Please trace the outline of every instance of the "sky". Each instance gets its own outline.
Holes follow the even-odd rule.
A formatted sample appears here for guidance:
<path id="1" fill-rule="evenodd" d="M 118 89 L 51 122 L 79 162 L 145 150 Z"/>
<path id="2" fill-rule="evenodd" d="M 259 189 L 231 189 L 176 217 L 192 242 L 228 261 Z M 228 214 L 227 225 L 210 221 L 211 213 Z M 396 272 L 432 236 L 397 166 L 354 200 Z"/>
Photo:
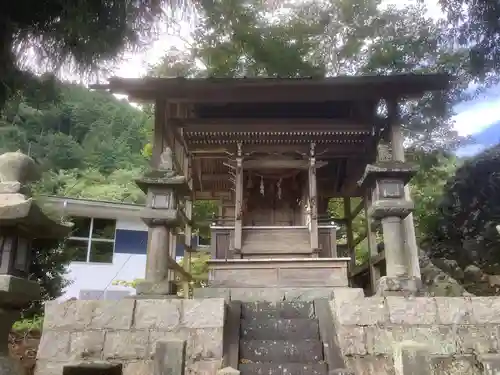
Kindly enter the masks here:
<path id="1" fill-rule="evenodd" d="M 122 61 L 113 72 L 113 75 L 126 78 L 134 78 L 144 76 L 148 66 L 157 62 L 161 59 L 170 48 L 175 47 L 181 50 L 188 48 L 192 27 L 190 23 L 186 22 L 182 22 L 174 29 L 169 31 L 165 30 L 160 37 L 143 51 L 139 53 L 127 53 Z M 456 114 L 454 117 L 456 130 L 461 136 L 471 135 L 482 130 L 500 119 L 500 86 L 495 86 L 488 90 L 474 101 L 470 101 L 459 105 L 454 108 Z M 442 16 L 437 0 L 425 0 L 429 15 L 436 18 Z M 412 0 L 386 0 L 385 4 L 399 5 L 410 2 Z"/>

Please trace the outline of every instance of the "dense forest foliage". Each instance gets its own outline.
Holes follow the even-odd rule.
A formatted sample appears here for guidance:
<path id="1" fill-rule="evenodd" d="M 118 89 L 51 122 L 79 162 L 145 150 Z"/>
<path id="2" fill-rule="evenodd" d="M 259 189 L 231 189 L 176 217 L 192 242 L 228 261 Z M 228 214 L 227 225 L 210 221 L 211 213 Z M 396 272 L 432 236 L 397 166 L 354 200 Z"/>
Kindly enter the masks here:
<path id="1" fill-rule="evenodd" d="M 10 101 L 4 111 L 1 120 L 0 151 L 12 151 L 19 150 L 30 155 L 38 162 L 45 173 L 42 182 L 36 186 L 36 192 L 40 194 L 59 195 L 131 202 L 139 202 L 143 197 L 133 181 L 147 164 L 147 160 L 141 153 L 148 140 L 151 129 L 151 121 L 150 117 L 124 100 L 120 101 L 113 96 L 102 92 L 92 92 L 82 86 L 57 83 L 54 88 L 58 99 L 54 102 L 31 103 L 21 99 Z"/>

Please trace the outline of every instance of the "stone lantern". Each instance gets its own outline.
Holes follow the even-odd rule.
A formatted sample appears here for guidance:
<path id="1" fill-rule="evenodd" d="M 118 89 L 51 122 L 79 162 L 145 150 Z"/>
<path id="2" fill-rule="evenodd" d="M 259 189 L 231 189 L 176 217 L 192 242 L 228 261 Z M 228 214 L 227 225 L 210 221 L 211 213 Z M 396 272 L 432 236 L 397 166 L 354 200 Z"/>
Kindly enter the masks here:
<path id="1" fill-rule="evenodd" d="M 405 198 L 404 188 L 416 172 L 415 167 L 409 163 L 394 161 L 382 161 L 367 165 L 364 175 L 358 183 L 363 189 L 370 189 L 372 193 L 372 204 L 369 208 L 367 214 L 376 222 L 381 222 L 384 242 L 387 276 L 381 278 L 376 293 L 384 295 L 391 294 L 412 293 L 417 292 L 420 287 L 417 280 L 410 279 L 409 274 L 408 254 L 405 254 L 404 237 L 402 230 L 402 220 L 414 210 L 414 202 Z"/>
<path id="2" fill-rule="evenodd" d="M 146 206 L 141 213 L 141 218 L 149 228 L 149 236 L 145 280 L 139 283 L 136 288 L 137 294 L 146 296 L 159 295 L 177 295 L 176 286 L 172 271 L 169 270 L 169 262 L 175 261 L 175 253 L 177 228 L 185 225 L 187 219 L 177 205 L 180 199 L 190 194 L 190 189 L 186 177 L 177 174 L 173 167 L 172 153 L 171 149 L 167 147 L 162 154 L 159 167 L 148 172 L 140 179 L 135 182 L 147 196 Z"/>
<path id="3" fill-rule="evenodd" d="M 31 241 L 28 237 L 29 235 L 24 233 L 20 233 L 14 228 L 1 228 L 4 233 L 0 233 L 0 275 L 12 275 L 17 277 L 28 278 L 29 274 L 29 267 L 31 260 L 30 248 L 31 246 Z"/>
<path id="4" fill-rule="evenodd" d="M 14 322 L 19 316 L 21 310 L 33 300 L 40 299 L 40 287 L 36 281 L 29 280 L 29 268 L 32 258 L 32 249 L 31 244 L 34 239 L 64 237 L 69 234 L 71 227 L 50 218 L 45 214 L 30 196 L 28 183 L 37 180 L 39 176 L 35 163 L 31 158 L 19 152 L 0 154 L 0 373 L 7 375 L 19 373 L 9 357 L 8 348 L 8 336 Z"/>

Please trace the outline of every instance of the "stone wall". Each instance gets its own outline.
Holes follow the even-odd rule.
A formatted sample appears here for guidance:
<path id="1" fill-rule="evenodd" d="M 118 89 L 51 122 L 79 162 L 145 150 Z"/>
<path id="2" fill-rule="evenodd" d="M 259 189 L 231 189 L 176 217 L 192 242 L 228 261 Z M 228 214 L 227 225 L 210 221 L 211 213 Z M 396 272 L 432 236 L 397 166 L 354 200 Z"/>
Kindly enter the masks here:
<path id="1" fill-rule="evenodd" d="M 496 356 L 500 343 L 500 298 L 490 297 L 419 297 L 415 298 L 393 297 L 377 297 L 363 298 L 361 289 L 346 289 L 334 291 L 334 298 L 330 303 L 336 327 L 338 343 L 345 358 L 347 367 L 355 371 L 357 375 L 374 374 L 395 374 L 393 355 L 399 346 L 414 343 L 416 347 L 423 344 L 431 362 L 432 372 L 420 372 L 424 374 L 468 374 L 472 375 L 479 374 L 481 366 L 487 366 L 489 360 L 499 360 Z"/>
<path id="2" fill-rule="evenodd" d="M 104 361 L 123 364 L 123 375 L 148 375 L 152 373 L 154 347 L 158 340 L 174 340 L 179 339 L 187 341 L 186 374 L 214 375 L 222 364 L 223 347 L 224 299 L 216 299 L 195 300 L 163 299 L 147 300 L 126 299 L 119 301 L 71 301 L 62 303 L 50 302 L 46 304 L 43 332 L 37 356 L 36 375 L 61 375 L 63 365 L 85 361 Z"/>

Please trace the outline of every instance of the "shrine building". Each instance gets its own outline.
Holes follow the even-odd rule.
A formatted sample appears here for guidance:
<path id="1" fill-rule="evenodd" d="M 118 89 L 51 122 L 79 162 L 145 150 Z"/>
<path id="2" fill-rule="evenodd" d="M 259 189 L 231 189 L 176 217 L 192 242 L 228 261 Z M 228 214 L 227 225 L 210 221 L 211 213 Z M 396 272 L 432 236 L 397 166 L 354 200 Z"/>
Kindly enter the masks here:
<path id="1" fill-rule="evenodd" d="M 98 86 L 114 93 L 128 95 L 130 101 L 156 104 L 152 164 L 152 170 L 172 169 L 172 174 L 185 182 L 174 198 L 160 198 L 159 183 L 152 180 L 144 184 L 148 197 L 150 236 L 146 277 L 153 284 L 160 283 L 161 266 L 175 247 L 176 229 L 171 226 L 167 232 L 159 228 L 162 209 L 174 209 L 180 212 L 178 226 L 189 228 L 193 200 L 215 200 L 220 204 L 212 225 L 212 259 L 209 264 L 211 289 L 276 287 L 281 288 L 305 287 L 324 288 L 350 286 L 363 287 L 368 295 L 375 293 L 378 285 L 382 288 L 418 288 L 420 276 L 408 181 L 417 170 L 405 160 L 403 146 L 404 130 L 399 108 L 400 100 L 419 99 L 428 92 L 448 89 L 451 78 L 444 74 L 401 74 L 389 76 L 357 76 L 317 79 L 309 78 L 291 79 L 267 78 L 210 79 L 160 78 L 126 79 L 112 78 L 107 85 Z M 328 208 L 333 199 L 343 203 L 343 217 L 332 217 Z M 354 237 L 353 220 L 360 214 L 365 216 L 365 231 Z M 369 254 L 368 262 L 355 262 L 362 241 Z"/>

